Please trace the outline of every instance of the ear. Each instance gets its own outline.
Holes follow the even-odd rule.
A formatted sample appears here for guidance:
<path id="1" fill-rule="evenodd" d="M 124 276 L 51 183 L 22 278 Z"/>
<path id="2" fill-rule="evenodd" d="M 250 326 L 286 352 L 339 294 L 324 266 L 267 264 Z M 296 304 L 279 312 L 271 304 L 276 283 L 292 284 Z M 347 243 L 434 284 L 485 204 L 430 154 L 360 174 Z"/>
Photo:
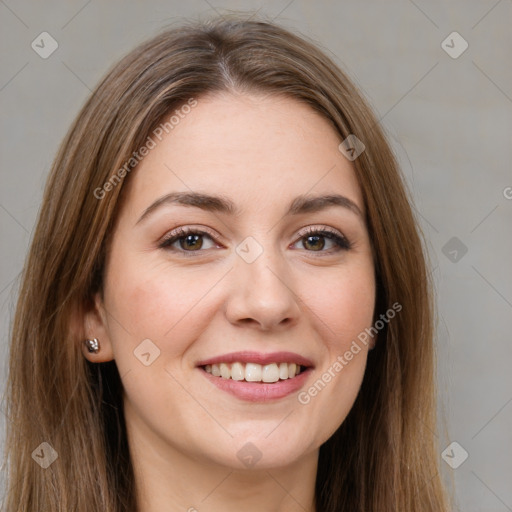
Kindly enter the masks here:
<path id="1" fill-rule="evenodd" d="M 97 292 L 94 297 L 94 303 L 83 308 L 81 312 L 75 320 L 77 326 L 82 334 L 80 340 L 82 353 L 87 360 L 94 363 L 112 361 L 114 357 L 110 335 L 110 328 L 109 330 L 107 315 L 100 292 Z M 99 353 L 89 352 L 85 344 L 85 339 L 98 339 L 99 345 Z"/>

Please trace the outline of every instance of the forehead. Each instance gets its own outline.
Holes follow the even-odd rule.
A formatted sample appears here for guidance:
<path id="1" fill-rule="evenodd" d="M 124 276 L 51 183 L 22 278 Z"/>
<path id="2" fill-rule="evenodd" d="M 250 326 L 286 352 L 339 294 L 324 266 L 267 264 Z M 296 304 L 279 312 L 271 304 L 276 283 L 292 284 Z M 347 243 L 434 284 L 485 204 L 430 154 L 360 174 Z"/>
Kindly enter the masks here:
<path id="1" fill-rule="evenodd" d="M 197 191 L 222 194 L 238 204 L 264 209 L 276 204 L 288 203 L 299 195 L 310 194 L 343 193 L 365 211 L 353 165 L 340 153 L 338 146 L 342 139 L 328 120 L 307 105 L 289 97 L 270 95 L 222 93 L 198 98 L 194 107 L 177 112 L 170 112 L 163 122 L 174 114 L 172 127 L 157 138 L 153 137 L 155 144 L 131 176 L 127 199 L 134 212 L 142 210 L 157 197 L 173 191 Z"/>

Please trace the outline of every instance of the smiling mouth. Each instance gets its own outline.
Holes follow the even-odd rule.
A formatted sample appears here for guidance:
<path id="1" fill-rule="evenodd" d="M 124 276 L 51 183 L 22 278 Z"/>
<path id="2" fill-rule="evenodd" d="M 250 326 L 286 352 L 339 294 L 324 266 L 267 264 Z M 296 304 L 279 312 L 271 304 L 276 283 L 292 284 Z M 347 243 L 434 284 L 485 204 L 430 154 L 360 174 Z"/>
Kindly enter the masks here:
<path id="1" fill-rule="evenodd" d="M 307 366 L 298 365 L 295 363 L 272 363 L 264 365 L 253 363 L 234 362 L 230 363 L 208 364 L 200 367 L 206 372 L 215 377 L 228 380 L 251 382 L 270 383 L 292 379 L 306 370 Z"/>

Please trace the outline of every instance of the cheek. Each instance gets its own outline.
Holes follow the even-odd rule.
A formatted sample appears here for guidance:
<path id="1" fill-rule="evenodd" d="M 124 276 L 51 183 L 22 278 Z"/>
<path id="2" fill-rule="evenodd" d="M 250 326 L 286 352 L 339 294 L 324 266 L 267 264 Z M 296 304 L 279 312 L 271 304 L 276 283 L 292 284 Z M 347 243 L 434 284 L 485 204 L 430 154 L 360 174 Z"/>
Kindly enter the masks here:
<path id="1" fill-rule="evenodd" d="M 108 275 L 106 302 L 109 313 L 109 332 L 115 359 L 125 390 L 130 402 L 142 416 L 150 418 L 160 409 L 164 415 L 165 404 L 174 403 L 188 404 L 190 397 L 172 377 L 180 373 L 184 355 L 197 338 L 204 323 L 208 321 L 204 297 L 216 282 L 213 275 L 196 275 L 170 267 L 168 263 L 149 265 L 140 258 L 128 257 L 118 266 L 112 265 Z M 149 356 L 144 360 L 146 352 Z"/>
<path id="2" fill-rule="evenodd" d="M 315 319 L 315 331 L 321 336 L 323 353 L 321 367 L 316 369 L 315 377 L 298 396 L 298 401 L 309 413 L 312 428 L 316 428 L 325 440 L 332 435 L 347 416 L 357 396 L 365 372 L 368 349 L 368 345 L 360 341 L 359 335 L 372 325 L 375 296 L 375 284 L 373 274 L 373 268 L 369 263 L 361 266 L 351 268 L 350 271 L 333 273 L 323 286 L 311 287 L 312 277 L 303 283 L 306 298 L 305 303 L 314 312 L 310 317 Z"/>
<path id="3" fill-rule="evenodd" d="M 216 273 L 175 267 L 166 262 L 150 265 L 140 257 L 120 259 L 121 265 L 111 265 L 107 287 L 106 299 L 112 317 L 109 322 L 115 354 L 118 364 L 125 353 L 131 353 L 144 339 L 151 339 L 161 350 L 161 360 L 169 363 L 177 356 L 183 354 L 199 333 L 203 324 L 208 321 L 210 312 L 204 310 L 208 302 L 207 295 L 218 282 L 219 277 Z"/>
<path id="4" fill-rule="evenodd" d="M 303 299 L 305 303 L 314 313 L 313 317 L 318 319 L 317 328 L 323 333 L 322 338 L 329 351 L 345 351 L 347 346 L 366 328 L 370 326 L 373 318 L 375 298 L 375 284 L 373 272 L 373 268 L 369 263 L 344 270 L 333 272 L 319 280 L 310 277 L 303 282 Z"/>

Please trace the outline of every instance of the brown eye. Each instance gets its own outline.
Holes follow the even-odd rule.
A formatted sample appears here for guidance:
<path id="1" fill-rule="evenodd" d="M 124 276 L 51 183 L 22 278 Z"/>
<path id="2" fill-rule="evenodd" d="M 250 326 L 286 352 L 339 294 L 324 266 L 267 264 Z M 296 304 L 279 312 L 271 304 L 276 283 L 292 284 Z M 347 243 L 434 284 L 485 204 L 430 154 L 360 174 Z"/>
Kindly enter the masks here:
<path id="1" fill-rule="evenodd" d="M 194 230 L 186 228 L 180 228 L 163 237 L 165 238 L 158 244 L 159 248 L 171 250 L 178 252 L 187 253 L 197 252 L 214 247 L 213 238 L 210 234 L 200 230 Z M 205 243 L 205 239 L 210 239 L 211 243 L 211 247 L 204 247 Z"/>
<path id="2" fill-rule="evenodd" d="M 309 228 L 307 231 L 300 234 L 303 248 L 310 252 L 325 253 L 329 254 L 343 250 L 349 250 L 351 246 L 350 242 L 342 235 L 335 231 L 331 231 L 330 229 L 321 229 Z M 324 249 L 327 243 L 327 248 L 325 251 Z"/>
<path id="3" fill-rule="evenodd" d="M 315 251 L 320 250 L 322 250 L 325 245 L 325 241 L 322 236 L 314 235 L 316 236 L 308 236 L 303 239 L 304 240 L 303 244 L 305 248 L 310 249 Z"/>
<path id="4" fill-rule="evenodd" d="M 182 249 L 187 250 L 191 249 L 192 250 L 197 250 L 202 248 L 203 242 L 200 234 L 190 234 L 186 236 L 178 238 L 178 240 Z"/>

